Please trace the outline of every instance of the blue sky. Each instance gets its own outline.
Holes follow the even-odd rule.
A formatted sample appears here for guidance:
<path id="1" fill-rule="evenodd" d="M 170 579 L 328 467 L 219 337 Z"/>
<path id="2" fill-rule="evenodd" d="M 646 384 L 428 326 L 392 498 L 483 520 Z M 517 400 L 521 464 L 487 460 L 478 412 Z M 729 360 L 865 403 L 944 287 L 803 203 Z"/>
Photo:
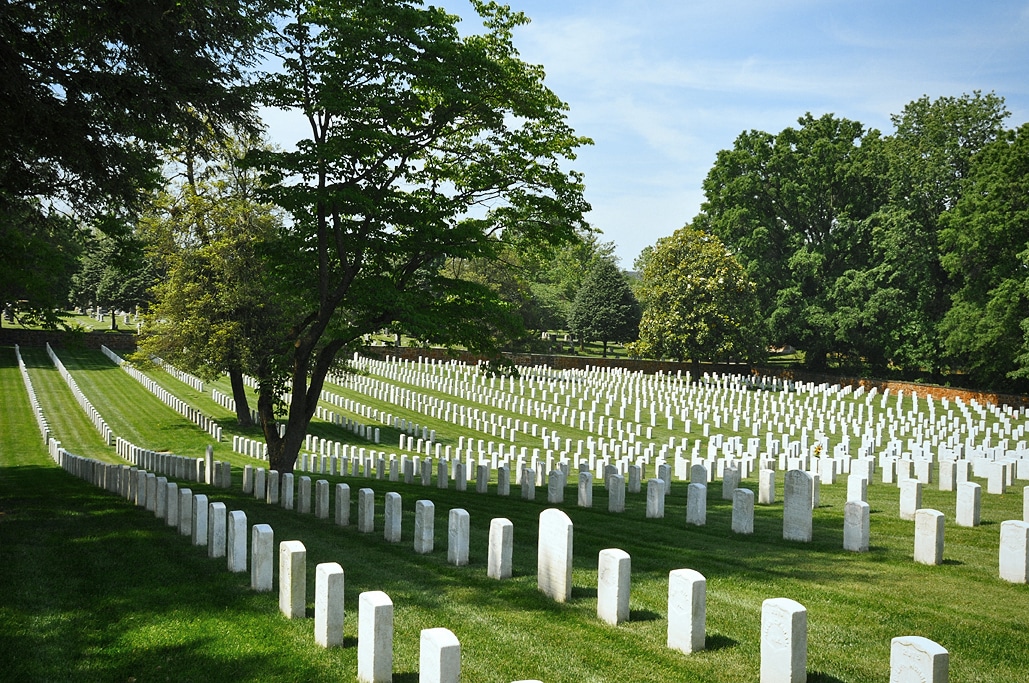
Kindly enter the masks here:
<path id="1" fill-rule="evenodd" d="M 1029 122 L 1029 0 L 944 1 L 810 0 L 506 0 L 515 9 L 525 12 L 533 21 L 516 32 L 515 43 L 525 61 L 544 65 L 548 85 L 570 106 L 569 119 L 576 132 L 595 140 L 570 166 L 585 174 L 586 194 L 594 209 L 588 217 L 606 241 L 614 241 L 623 268 L 630 268 L 640 250 L 692 220 L 703 200 L 702 182 L 720 149 L 730 148 L 741 131 L 754 129 L 777 133 L 806 113 L 831 113 L 891 133 L 890 116 L 918 97 L 959 96 L 977 89 L 1003 96 L 1011 113 L 1008 128 Z M 464 31 L 478 31 L 468 0 L 426 0 L 465 18 Z M 304 131 L 292 135 L 281 120 L 270 122 L 273 139 L 281 144 L 293 143 Z"/>

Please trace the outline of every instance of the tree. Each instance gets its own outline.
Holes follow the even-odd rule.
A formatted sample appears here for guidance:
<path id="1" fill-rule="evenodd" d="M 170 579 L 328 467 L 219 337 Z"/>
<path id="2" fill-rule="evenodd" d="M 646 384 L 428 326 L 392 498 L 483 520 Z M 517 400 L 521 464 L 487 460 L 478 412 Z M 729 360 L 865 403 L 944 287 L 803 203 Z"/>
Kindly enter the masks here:
<path id="1" fill-rule="evenodd" d="M 210 381 L 225 372 L 229 375 L 239 425 L 250 426 L 252 421 L 243 374 L 257 374 L 265 356 L 279 352 L 285 338 L 277 325 L 282 313 L 282 304 L 269 283 L 265 253 L 274 249 L 281 220 L 278 211 L 258 198 L 259 181 L 256 172 L 240 164 L 248 149 L 259 144 L 256 140 L 219 138 L 213 132 L 187 141 L 170 151 L 170 165 L 183 171 L 157 197 L 140 224 L 151 243 L 151 256 L 162 264 L 167 276 L 154 288 L 155 304 L 144 325 L 135 361 L 144 363 L 154 355 Z"/>
<path id="2" fill-rule="evenodd" d="M 1029 229 L 1029 123 L 984 147 L 972 160 L 967 187 L 953 208 L 941 215 L 942 230 L 940 236 L 944 251 L 942 263 L 956 283 L 952 306 L 943 318 L 941 329 L 947 349 L 958 366 L 967 369 L 978 382 L 1000 388 L 1010 388 L 1012 379 L 1029 377 Z"/>
<path id="3" fill-rule="evenodd" d="M 869 246 L 866 221 L 882 203 L 881 177 L 868 164 L 869 157 L 878 146 L 878 131 L 866 131 L 860 123 L 827 115 L 816 119 L 809 114 L 799 119 L 800 128 L 787 128 L 775 136 L 755 130 L 739 135 L 732 150 L 718 152 L 716 162 L 703 183 L 707 198 L 694 225 L 721 238 L 734 253 L 757 288 L 762 316 L 767 319 L 772 340 L 778 345 L 791 345 L 805 350 L 808 364 L 815 369 L 824 368 L 829 353 L 849 352 L 849 346 L 840 337 L 834 319 L 836 305 L 831 295 L 846 271 L 863 269 L 868 262 Z"/>
<path id="4" fill-rule="evenodd" d="M 644 307 L 639 330 L 639 340 L 629 345 L 629 352 L 636 356 L 694 361 L 734 359 L 757 360 L 763 357 L 764 345 L 760 322 L 759 303 L 754 286 L 741 265 L 716 236 L 687 225 L 643 252 L 635 265 L 641 276 L 637 291 Z"/>
<path id="5" fill-rule="evenodd" d="M 54 328 L 58 321 L 56 312 L 66 306 L 71 278 L 78 268 L 84 238 L 74 220 L 59 214 L 48 215 L 39 209 L 35 200 L 4 203 L 4 198 L 0 195 L 0 268 L 0 313 L 8 315 L 24 323 L 40 323 Z"/>
<path id="6" fill-rule="evenodd" d="M 855 291 L 855 312 L 868 323 L 856 330 L 841 325 L 839 335 L 864 341 L 862 353 L 877 369 L 892 365 L 914 371 L 941 368 L 945 356 L 938 327 L 951 302 L 954 287 L 942 265 L 939 238 L 941 216 L 962 198 L 975 155 L 1003 132 L 1003 122 L 1008 115 L 1001 97 L 977 92 L 959 97 L 921 98 L 906 105 L 901 113 L 892 117 L 896 130 L 875 149 L 874 172 L 883 174 L 887 194 L 881 207 L 869 219 L 870 256 L 866 268 L 854 271 L 854 280 L 867 283 Z"/>
<path id="7" fill-rule="evenodd" d="M 67 2 L 61 0 L 17 1 L 0 6 L 0 234 L 11 255 L 24 254 L 24 263 L 42 264 L 43 274 L 21 268 L 6 272 L 0 305 L 10 310 L 25 310 L 54 324 L 51 306 L 68 293 L 54 291 L 81 241 L 80 225 L 124 225 L 158 180 L 156 148 L 174 127 L 196 127 L 201 121 L 238 122 L 253 116 L 252 97 L 245 87 L 244 72 L 255 65 L 257 39 L 267 30 L 270 0 L 231 0 L 213 3 L 200 0 L 162 0 Z"/>
<path id="8" fill-rule="evenodd" d="M 158 282 L 158 273 L 154 262 L 146 256 L 144 243 L 135 233 L 115 238 L 99 232 L 91 241 L 81 261 L 79 272 L 72 277 L 72 302 L 83 308 L 91 306 L 108 309 L 111 316 L 111 330 L 117 330 L 117 309 L 126 311 L 144 306 L 150 299 L 149 290 Z"/>
<path id="9" fill-rule="evenodd" d="M 503 234 L 556 243 L 573 238 L 587 209 L 579 176 L 560 167 L 585 140 L 575 135 L 565 121 L 565 106 L 543 83 L 543 69 L 521 62 L 512 44 L 512 30 L 527 19 L 493 3 L 474 2 L 487 30 L 482 35 L 459 36 L 456 17 L 403 0 L 313 0 L 298 3 L 277 37 L 276 50 L 284 68 L 267 81 L 266 105 L 303 112 L 310 127 L 310 137 L 299 142 L 295 151 L 268 151 L 251 156 L 270 184 L 269 197 L 291 214 L 272 252 L 266 255 L 279 300 L 287 302 L 277 326 L 286 332 L 286 352 L 265 356 L 258 369 L 258 410 L 269 451 L 270 466 L 283 472 L 292 470 L 327 373 L 340 353 L 369 333 L 384 328 L 427 340 L 492 352 L 495 329 L 511 325 L 510 311 L 488 287 L 450 276 L 443 267 L 449 258 L 495 257 Z M 281 434 L 276 409 L 282 388 L 289 392 L 285 427 Z"/>
<path id="10" fill-rule="evenodd" d="M 625 276 L 613 260 L 604 258 L 596 260 L 584 278 L 581 287 L 575 297 L 568 325 L 583 340 L 598 340 L 603 342 L 603 356 L 606 357 L 608 342 L 631 342 L 638 338 L 642 310 Z"/>

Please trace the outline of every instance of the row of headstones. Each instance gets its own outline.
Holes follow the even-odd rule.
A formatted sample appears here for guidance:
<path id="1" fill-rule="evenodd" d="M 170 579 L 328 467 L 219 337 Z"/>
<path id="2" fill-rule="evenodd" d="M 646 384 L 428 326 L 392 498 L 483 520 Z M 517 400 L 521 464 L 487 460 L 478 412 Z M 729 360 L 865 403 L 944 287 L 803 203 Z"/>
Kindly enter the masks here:
<path id="1" fill-rule="evenodd" d="M 89 418 L 108 446 L 114 442 L 114 435 L 112 430 L 97 410 L 81 390 L 73 377 L 47 342 L 46 349 L 50 359 L 69 388 L 78 403 L 86 413 Z"/>
<path id="2" fill-rule="evenodd" d="M 800 470 L 787 472 L 783 520 L 783 538 L 810 543 L 813 535 L 812 509 L 818 505 L 819 480 Z M 867 503 L 867 479 L 853 474 L 848 480 L 848 501 L 844 509 L 844 550 L 863 552 L 868 551 L 870 532 L 870 509 Z M 732 500 L 732 530 L 741 534 L 753 533 L 754 493 L 748 489 L 738 488 L 739 472 L 731 468 L 724 471 L 723 498 Z M 965 526 L 977 525 L 979 507 L 978 484 L 967 483 L 960 488 L 958 503 L 958 524 Z M 694 483 L 688 487 L 686 523 L 699 526 L 706 525 L 707 488 L 704 484 Z M 913 521 L 915 510 L 921 507 L 921 486 L 916 480 L 905 480 L 901 487 L 900 517 Z M 647 518 L 664 517 L 664 498 L 668 491 L 668 480 L 652 479 L 647 484 Z M 609 498 L 609 512 L 624 512 L 624 481 L 620 474 L 610 473 L 604 482 L 612 494 Z M 775 493 L 774 471 L 762 469 L 759 488 L 759 501 L 764 504 L 774 503 Z M 257 472 L 259 496 L 274 502 L 280 500 L 278 472 L 268 472 L 275 482 L 265 489 L 264 470 Z M 552 504 L 564 503 L 564 479 L 561 471 L 551 472 L 547 501 Z M 592 507 L 592 473 L 581 471 L 579 481 L 579 506 Z M 522 476 L 522 498 L 530 500 L 535 498 L 535 475 L 530 469 Z M 283 504 L 292 509 L 293 475 L 289 474 L 281 482 Z M 301 477 L 301 512 L 310 512 L 310 478 Z M 485 493 L 488 468 L 480 465 L 476 489 Z M 244 472 L 244 492 L 251 493 L 255 471 L 247 467 Z M 507 469 L 502 467 L 499 471 L 499 494 L 510 494 L 509 486 L 505 488 Z M 707 481 L 703 466 L 697 465 L 691 472 L 691 479 Z M 324 485 L 324 510 L 319 516 L 328 517 L 328 482 L 323 481 L 318 485 Z M 439 478 L 446 486 L 447 469 L 441 461 Z M 1025 515 L 1029 521 L 1029 487 L 1025 493 Z M 459 464 L 458 489 L 464 483 Z M 396 481 L 394 467 L 390 479 Z"/>
<path id="3" fill-rule="evenodd" d="M 380 440 L 380 429 L 345 417 L 319 405 L 314 416 L 320 419 L 349 431 L 357 437 L 378 444 Z M 320 443 L 332 448 L 333 441 L 308 434 L 305 438 L 305 445 L 308 450 L 317 451 Z M 321 446 L 324 451 L 325 446 Z"/>
<path id="4" fill-rule="evenodd" d="M 210 558 L 225 557 L 229 572 L 247 571 L 247 519 L 244 511 L 228 511 L 224 503 L 209 500 L 205 494 L 198 494 L 145 470 L 133 471 L 132 476 L 120 477 L 121 467 L 74 455 L 60 449 L 57 460 L 66 471 L 123 496 L 191 538 L 192 546 L 206 547 Z M 392 603 L 384 592 L 361 593 L 358 636 L 358 679 L 362 681 L 389 681 L 392 677 Z M 344 571 L 338 563 L 322 563 L 316 567 L 315 642 L 324 647 L 341 646 L 343 641 L 344 603 Z M 306 613 L 306 550 L 301 541 L 282 541 L 279 546 L 279 608 L 288 619 L 303 618 Z M 446 629 L 436 628 L 421 631 L 420 668 L 423 680 L 458 683 L 460 676 L 460 647 L 455 635 Z M 251 530 L 251 588 L 261 593 L 273 590 L 274 532 L 268 524 L 255 524 Z"/>
<path id="5" fill-rule="evenodd" d="M 17 361 L 29 399 L 31 408 L 36 419 L 37 425 L 41 433 L 44 444 L 48 443 L 51 437 L 51 429 L 36 395 L 31 379 L 20 353 L 19 345 L 15 344 L 14 349 Z"/>
<path id="6" fill-rule="evenodd" d="M 105 346 L 101 344 L 101 350 L 107 358 L 124 370 L 166 405 L 204 430 L 217 441 L 221 442 L 222 428 L 212 417 L 208 416 L 179 398 L 133 366 L 126 362 L 122 358 Z"/>
<path id="7" fill-rule="evenodd" d="M 234 398 L 221 392 L 216 389 L 212 388 L 211 393 L 212 400 L 219 405 L 232 413 L 236 414 L 236 402 Z M 255 425 L 260 423 L 258 412 L 255 409 L 251 409 L 250 414 L 251 420 Z M 233 436 L 234 441 L 239 437 Z"/>
<path id="8" fill-rule="evenodd" d="M 982 503 L 982 488 L 980 484 L 969 481 L 958 483 L 956 494 L 956 510 L 955 521 L 959 526 L 970 527 L 979 526 L 980 522 Z M 899 482 L 900 500 L 900 519 L 912 520 L 916 510 L 922 507 L 922 500 L 924 484 L 916 479 L 906 479 Z M 1023 487 L 1023 517 L 1029 522 L 1029 487 Z M 851 498 L 856 494 L 850 493 Z"/>
<path id="9" fill-rule="evenodd" d="M 151 359 L 163 369 L 181 382 L 190 386 L 199 393 L 204 393 L 204 381 L 192 374 L 181 370 L 166 362 L 161 358 L 152 355 Z"/>
<path id="10" fill-rule="evenodd" d="M 213 459 L 213 448 L 209 445 L 204 458 L 193 458 L 141 448 L 118 436 L 115 445 L 117 454 L 135 467 L 180 479 L 200 483 L 206 483 L 218 488 L 229 489 L 232 483 L 232 467 L 229 461 L 217 461 Z M 124 464 L 115 466 L 125 469 L 130 468 Z"/>

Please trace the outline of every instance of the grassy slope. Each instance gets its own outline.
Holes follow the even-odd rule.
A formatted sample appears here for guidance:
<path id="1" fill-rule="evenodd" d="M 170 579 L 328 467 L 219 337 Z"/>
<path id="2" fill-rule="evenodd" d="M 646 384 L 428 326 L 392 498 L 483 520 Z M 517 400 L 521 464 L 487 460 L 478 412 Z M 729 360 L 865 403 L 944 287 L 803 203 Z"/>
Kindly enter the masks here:
<path id="1" fill-rule="evenodd" d="M 815 514 L 815 544 L 781 541 L 781 505 L 758 508 L 754 537 L 736 537 L 729 529 L 731 507 L 716 482 L 710 489 L 707 527 L 685 528 L 685 484 L 674 484 L 664 520 L 644 520 L 644 499 L 630 495 L 625 515 L 608 515 L 603 489 L 597 489 L 592 511 L 574 508 L 574 488 L 568 487 L 565 508 L 575 523 L 575 592 L 569 605 L 550 604 L 535 589 L 536 519 L 547 504 L 513 499 L 348 478 L 354 496 L 361 485 L 375 488 L 378 509 L 387 490 L 402 493 L 405 511 L 403 543 L 392 547 L 381 540 L 381 527 L 371 536 L 258 503 L 233 492 L 211 492 L 212 498 L 246 511 L 251 522 L 272 524 L 277 540 L 299 538 L 308 546 L 309 604 L 313 601 L 314 565 L 323 561 L 340 561 L 347 573 L 347 648 L 325 653 L 313 647 L 311 621 L 288 622 L 276 614 L 274 595 L 249 594 L 246 575 L 234 576 L 147 514 L 47 466 L 11 354 L 0 366 L 4 392 L 0 503 L 5 514 L 0 529 L 0 585 L 16 587 L 0 598 L 7 661 L 16 661 L 12 679 L 116 680 L 170 677 L 180 680 L 351 680 L 356 667 L 356 606 L 361 590 L 386 590 L 396 604 L 395 679 L 416 681 L 419 629 L 434 626 L 450 627 L 462 642 L 465 681 L 505 681 L 533 677 L 548 681 L 665 680 L 710 681 L 755 680 L 758 672 L 760 601 L 772 597 L 792 597 L 809 608 L 809 680 L 858 682 L 887 679 L 890 637 L 911 634 L 927 636 L 950 649 L 953 681 L 1022 680 L 1029 665 L 1029 634 L 1023 626 L 1028 587 L 1005 584 L 996 577 L 998 523 L 1021 515 L 1020 487 L 1002 497 L 984 495 L 983 527 L 963 530 L 948 523 L 946 565 L 928 568 L 911 562 L 912 523 L 896 520 L 897 489 L 879 483 L 871 486 L 873 552 L 859 556 L 840 551 L 845 483 L 822 488 L 822 506 Z M 664 648 L 668 570 L 691 566 L 708 577 L 708 651 L 687 657 Z M 614 629 L 595 619 L 596 557 L 606 547 L 622 547 L 633 557 L 633 621 Z M 515 523 L 515 579 L 499 583 L 484 578 L 489 518 L 506 516 Z M 446 564 L 446 511 L 456 506 L 469 510 L 472 519 L 471 566 L 457 569 Z M 411 551 L 414 501 L 422 497 L 436 502 L 436 552 L 422 558 Z M 953 517 L 953 494 L 928 491 L 924 503 Z M 11 658 L 27 651 L 39 656 Z"/>

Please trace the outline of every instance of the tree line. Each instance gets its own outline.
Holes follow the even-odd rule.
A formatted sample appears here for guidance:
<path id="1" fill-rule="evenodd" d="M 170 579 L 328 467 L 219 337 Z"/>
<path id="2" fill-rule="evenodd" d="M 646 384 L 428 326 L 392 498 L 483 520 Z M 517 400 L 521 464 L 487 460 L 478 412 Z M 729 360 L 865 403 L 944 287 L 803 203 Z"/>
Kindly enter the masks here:
<path id="1" fill-rule="evenodd" d="M 798 125 L 774 134 L 751 130 L 738 136 L 732 149 L 721 151 L 704 182 L 706 200 L 691 226 L 718 237 L 743 267 L 754 286 L 758 314 L 753 334 L 769 343 L 804 350 L 808 367 L 819 370 L 830 364 L 877 373 L 899 371 L 913 377 L 938 378 L 949 372 L 965 372 L 977 385 L 1013 389 L 1029 374 L 1029 303 L 1025 273 L 1029 235 L 1027 216 L 1028 126 L 1006 131 L 1004 123 L 1009 114 L 1000 96 L 977 92 L 956 97 L 919 98 L 891 118 L 896 130 L 891 136 L 834 115 L 800 117 Z"/>

